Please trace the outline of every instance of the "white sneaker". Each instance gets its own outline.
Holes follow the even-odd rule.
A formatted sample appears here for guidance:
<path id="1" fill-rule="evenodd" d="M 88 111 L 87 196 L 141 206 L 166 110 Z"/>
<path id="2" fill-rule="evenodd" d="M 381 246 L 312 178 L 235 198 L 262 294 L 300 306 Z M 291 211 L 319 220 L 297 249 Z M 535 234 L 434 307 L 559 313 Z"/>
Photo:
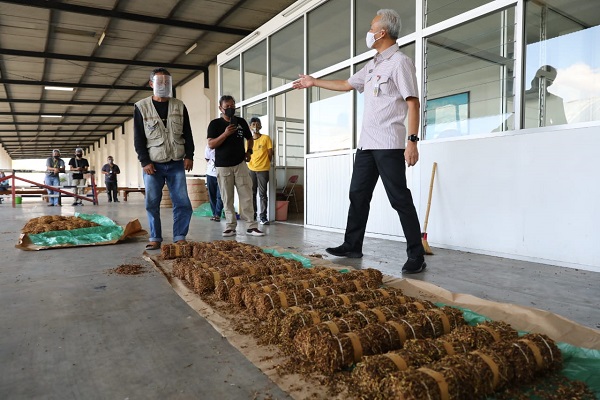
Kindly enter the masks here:
<path id="1" fill-rule="evenodd" d="M 256 228 L 252 229 L 249 229 L 246 231 L 247 235 L 256 236 L 265 236 L 265 233 L 261 231 Z"/>
<path id="2" fill-rule="evenodd" d="M 236 236 L 236 231 L 234 230 L 229 230 L 229 229 L 225 231 L 222 234 L 223 237 L 227 237 Z"/>

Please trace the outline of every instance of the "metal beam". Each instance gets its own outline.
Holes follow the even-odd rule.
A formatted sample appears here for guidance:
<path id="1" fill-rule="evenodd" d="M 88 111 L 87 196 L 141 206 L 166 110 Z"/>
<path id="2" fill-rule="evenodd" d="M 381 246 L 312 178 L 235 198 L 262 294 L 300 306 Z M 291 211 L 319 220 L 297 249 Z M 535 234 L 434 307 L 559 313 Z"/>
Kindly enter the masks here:
<path id="1" fill-rule="evenodd" d="M 134 113 L 128 114 L 100 113 L 92 113 L 94 114 L 86 113 L 65 113 L 57 112 L 58 113 L 47 112 L 0 112 L 0 116 L 37 116 L 53 114 L 57 114 L 62 115 L 63 118 L 74 117 L 87 117 L 91 118 L 96 117 L 106 117 L 110 118 L 114 117 L 125 118 L 132 118 Z"/>
<path id="2" fill-rule="evenodd" d="M 102 138 L 106 136 L 106 133 L 101 135 L 83 135 L 61 136 L 57 136 L 53 137 L 49 136 L 45 137 L 21 137 L 19 138 L 15 137 L 11 137 L 10 140 L 4 139 L 3 142 L 8 144 L 21 143 L 19 142 L 25 143 L 29 143 L 33 142 L 37 143 L 42 142 L 55 141 L 58 139 L 62 140 L 73 139 L 92 139 L 97 140 Z"/>
<path id="3" fill-rule="evenodd" d="M 108 125 L 112 126 L 116 125 L 120 126 L 120 123 L 116 122 L 67 122 L 63 123 L 49 122 L 0 122 L 0 126 L 5 125 L 41 125 L 53 127 L 68 126 L 82 126 L 80 125 L 87 126 L 85 125 L 94 126 L 99 126 Z"/>
<path id="4" fill-rule="evenodd" d="M 65 87 L 82 88 L 116 90 L 130 90 L 135 91 L 148 90 L 148 86 L 132 86 L 120 85 L 98 84 L 76 83 L 55 82 L 47 81 L 24 80 L 8 79 L 0 79 L 0 84 L 30 85 L 31 86 L 50 86 Z"/>
<path id="5" fill-rule="evenodd" d="M 35 7 L 69 12 L 111 18 L 116 18 L 146 23 L 172 26 L 182 28 L 207 31 L 234 35 L 243 36 L 247 36 L 253 32 L 249 30 L 236 28 L 230 28 L 181 20 L 168 19 L 146 15 L 135 14 L 116 10 L 97 8 L 64 3 L 59 2 L 55 0 L 28 0 L 24 3 L 23 0 L 1 0 L 1 2 Z"/>
<path id="6" fill-rule="evenodd" d="M 48 134 L 57 133 L 66 134 L 83 133 L 104 132 L 102 135 L 112 132 L 112 130 L 110 129 L 83 130 L 70 131 L 54 130 L 34 129 L 32 130 L 19 130 L 19 132 L 24 133 L 31 133 Z M 0 133 L 15 133 L 15 130 L 0 130 Z M 26 137 L 28 136 L 23 136 Z"/>
<path id="7" fill-rule="evenodd" d="M 74 105 L 89 106 L 113 106 L 117 107 L 128 106 L 134 106 L 135 103 L 106 102 L 90 101 L 79 101 L 57 100 L 46 100 L 24 99 L 10 99 L 0 98 L 0 103 L 19 103 L 42 104 Z"/>
<path id="8" fill-rule="evenodd" d="M 77 61 L 92 63 L 99 63 L 153 67 L 159 66 L 171 69 L 179 69 L 201 71 L 208 73 L 208 67 L 196 65 L 166 63 L 158 61 L 151 61 L 131 60 L 111 58 L 83 56 L 59 53 L 41 52 L 12 49 L 0 49 L 0 54 L 5 55 L 25 57 L 51 59 L 55 59 Z"/>

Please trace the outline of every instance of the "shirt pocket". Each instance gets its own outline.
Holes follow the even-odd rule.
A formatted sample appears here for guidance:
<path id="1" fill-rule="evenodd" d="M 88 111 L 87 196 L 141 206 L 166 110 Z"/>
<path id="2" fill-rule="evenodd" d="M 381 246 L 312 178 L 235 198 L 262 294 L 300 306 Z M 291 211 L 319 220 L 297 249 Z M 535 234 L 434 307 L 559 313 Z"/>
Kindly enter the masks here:
<path id="1" fill-rule="evenodd" d="M 391 76 L 386 74 L 387 75 L 382 75 L 378 78 L 374 84 L 374 90 L 378 90 L 378 95 L 389 95 L 393 90 L 393 83 L 391 79 Z"/>

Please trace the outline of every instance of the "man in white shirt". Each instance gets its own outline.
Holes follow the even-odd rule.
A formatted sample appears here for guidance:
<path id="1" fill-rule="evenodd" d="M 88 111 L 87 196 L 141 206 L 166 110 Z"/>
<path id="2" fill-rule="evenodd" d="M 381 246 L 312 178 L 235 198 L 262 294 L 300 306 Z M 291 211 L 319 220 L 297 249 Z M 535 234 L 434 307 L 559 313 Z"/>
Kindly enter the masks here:
<path id="1" fill-rule="evenodd" d="M 402 269 L 402 273 L 418 273 L 423 271 L 426 267 L 418 217 L 410 191 L 407 187 L 405 172 L 405 162 L 409 167 L 417 164 L 419 156 L 417 147 L 420 111 L 418 90 L 414 62 L 401 52 L 396 42 L 401 28 L 400 16 L 394 10 L 382 9 L 377 12 L 366 38 L 367 46 L 377 50 L 377 54 L 359 71 L 347 80 L 325 80 L 303 75 L 293 83 L 293 88 L 302 89 L 314 86 L 337 91 L 348 91 L 355 89 L 365 94 L 364 116 L 361 135 L 356 154 L 350 188 L 350 205 L 344 242 L 341 246 L 325 249 L 330 254 L 341 257 L 358 258 L 363 256 L 362 249 L 372 194 L 380 176 L 391 204 L 398 213 L 407 242 L 408 259 Z M 404 122 L 408 115 L 408 127 Z"/>

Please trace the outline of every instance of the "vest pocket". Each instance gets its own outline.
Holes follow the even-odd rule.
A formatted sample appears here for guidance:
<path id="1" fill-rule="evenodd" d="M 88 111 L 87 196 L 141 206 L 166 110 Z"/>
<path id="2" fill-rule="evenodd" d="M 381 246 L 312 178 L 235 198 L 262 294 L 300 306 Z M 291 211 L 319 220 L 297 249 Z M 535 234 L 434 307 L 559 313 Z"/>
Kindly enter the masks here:
<path id="1" fill-rule="evenodd" d="M 181 136 L 177 136 L 173 138 L 174 150 L 175 155 L 174 159 L 178 160 L 183 158 L 185 155 L 185 139 Z"/>
<path id="2" fill-rule="evenodd" d="M 163 146 L 164 142 L 164 138 L 158 137 L 159 138 L 152 139 L 148 138 L 147 142 L 147 146 L 150 159 L 155 162 L 163 162 L 168 161 L 165 146 Z"/>

